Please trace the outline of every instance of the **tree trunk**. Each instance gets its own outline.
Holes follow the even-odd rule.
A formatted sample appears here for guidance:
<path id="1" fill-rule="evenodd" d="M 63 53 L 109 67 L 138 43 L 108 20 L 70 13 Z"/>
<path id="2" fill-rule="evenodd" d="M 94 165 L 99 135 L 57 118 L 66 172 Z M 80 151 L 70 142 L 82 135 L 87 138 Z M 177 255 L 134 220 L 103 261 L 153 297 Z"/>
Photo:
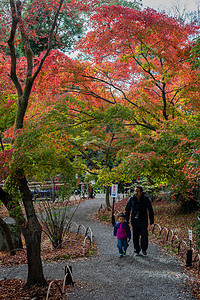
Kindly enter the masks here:
<path id="1" fill-rule="evenodd" d="M 88 198 L 93 199 L 94 198 L 93 193 L 93 188 L 89 183 L 88 190 Z"/>
<path id="2" fill-rule="evenodd" d="M 108 185 L 106 188 L 106 205 L 107 209 L 110 209 L 111 207 L 109 197 L 110 192 L 110 188 Z"/>
<path id="3" fill-rule="evenodd" d="M 4 231 L 6 239 L 7 245 L 11 255 L 15 255 L 16 253 L 14 249 L 14 247 L 11 235 L 10 230 L 8 226 L 0 216 L 0 225 Z"/>
<path id="4" fill-rule="evenodd" d="M 27 249 L 28 276 L 27 281 L 25 287 L 29 287 L 33 284 L 37 284 L 46 285 L 46 281 L 43 274 L 42 264 L 41 257 L 41 249 L 40 247 L 41 243 L 41 239 L 42 229 L 40 224 L 35 216 L 34 216 L 29 220 L 28 224 L 29 223 L 27 227 L 22 229 L 22 232 L 24 236 Z"/>
<path id="5" fill-rule="evenodd" d="M 0 187 L 0 199 L 4 204 L 10 212 L 10 214 L 15 220 L 22 232 L 24 236 L 27 250 L 28 275 L 26 286 L 27 287 L 33 284 L 38 284 L 45 285 L 46 283 L 43 273 L 42 263 L 40 253 L 41 255 L 41 240 L 42 228 L 36 216 L 33 204 L 31 192 L 30 192 L 27 181 L 21 170 L 16 172 L 17 181 L 19 185 L 19 189 L 25 209 L 26 215 L 26 220 L 22 213 L 21 208 L 18 202 L 12 200 L 11 196 Z"/>
<path id="6" fill-rule="evenodd" d="M 26 244 L 27 250 L 28 273 L 28 277 L 26 285 L 27 287 L 33 284 L 41 284 L 43 285 L 47 283 L 44 277 L 43 272 L 41 257 L 41 240 L 42 228 L 36 216 L 31 193 L 28 186 L 28 183 L 25 176 L 23 175 L 23 171 L 19 171 L 18 175 L 19 181 L 19 188 L 23 203 L 25 208 L 27 219 L 27 223 L 22 228 L 22 232 L 24 236 Z"/>
<path id="7" fill-rule="evenodd" d="M 10 35 L 7 41 L 9 46 L 11 62 L 10 77 L 16 89 L 18 96 L 18 103 L 15 121 L 14 135 L 16 136 L 17 132 L 23 128 L 24 119 L 27 108 L 32 87 L 34 82 L 42 68 L 43 65 L 52 47 L 52 41 L 55 27 L 56 27 L 58 17 L 62 7 L 64 0 L 60 0 L 56 11 L 54 15 L 52 25 L 47 34 L 48 40 L 47 49 L 40 61 L 39 64 L 33 75 L 33 52 L 32 52 L 29 40 L 30 37 L 23 26 L 24 22 L 22 19 L 23 11 L 22 12 L 23 6 L 21 1 L 10 0 L 10 8 L 11 18 Z M 9 194 L 4 191 L 0 187 L 0 199 L 3 198 L 8 209 L 12 210 L 15 215 L 15 219 L 23 234 L 25 239 L 27 249 L 28 271 L 28 275 L 27 286 L 35 283 L 39 283 L 41 284 L 46 283 L 43 273 L 40 255 L 40 248 L 42 228 L 41 227 L 36 216 L 33 204 L 31 192 L 30 192 L 26 178 L 22 170 L 16 170 L 14 173 L 15 180 L 18 185 L 26 214 L 26 222 L 23 215 L 20 206 L 19 208 L 21 216 L 17 215 L 18 211 L 15 208 L 16 203 L 12 203 L 12 199 Z M 17 29 L 19 29 L 19 33 L 24 47 L 27 64 L 27 68 L 25 78 L 25 85 L 23 89 L 17 73 L 17 62 L 15 44 Z"/>

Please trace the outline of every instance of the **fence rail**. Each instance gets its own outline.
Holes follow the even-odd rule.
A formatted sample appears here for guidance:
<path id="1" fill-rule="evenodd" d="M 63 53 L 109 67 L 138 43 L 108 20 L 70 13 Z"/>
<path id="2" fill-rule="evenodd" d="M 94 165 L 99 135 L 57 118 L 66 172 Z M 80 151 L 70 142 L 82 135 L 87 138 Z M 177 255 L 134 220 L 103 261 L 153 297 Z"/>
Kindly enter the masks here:
<path id="1" fill-rule="evenodd" d="M 77 232 L 77 234 L 81 234 L 82 233 L 85 237 L 84 236 L 83 247 L 83 255 L 85 256 L 87 254 L 87 250 L 88 250 L 92 247 L 93 241 L 93 233 L 90 227 L 87 227 L 87 228 L 82 224 L 79 225 L 75 222 L 71 222 L 69 225 L 69 230 L 70 228 L 72 229 L 75 225 Z M 86 242 L 89 241 L 89 244 Z"/>
<path id="2" fill-rule="evenodd" d="M 192 246 L 190 241 L 182 240 L 179 238 L 177 234 L 175 234 L 173 230 L 166 227 L 162 227 L 162 226 L 156 223 L 155 223 L 152 228 L 152 234 L 159 236 L 164 242 L 168 244 L 173 248 L 178 250 L 178 254 L 183 258 L 187 258 L 187 256 L 188 250 L 192 251 L 192 255 L 193 259 L 191 261 L 191 266 L 197 269 L 199 275 L 200 269 L 200 254 L 198 250 L 196 249 L 194 245 Z"/>

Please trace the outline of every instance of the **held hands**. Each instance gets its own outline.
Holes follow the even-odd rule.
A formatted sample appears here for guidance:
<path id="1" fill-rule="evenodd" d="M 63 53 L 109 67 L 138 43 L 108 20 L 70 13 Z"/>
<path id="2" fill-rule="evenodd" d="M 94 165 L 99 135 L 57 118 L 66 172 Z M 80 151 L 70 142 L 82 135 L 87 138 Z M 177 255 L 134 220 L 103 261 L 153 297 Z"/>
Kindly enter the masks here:
<path id="1" fill-rule="evenodd" d="M 153 231 L 154 227 L 154 223 L 152 222 L 150 222 L 150 230 Z"/>

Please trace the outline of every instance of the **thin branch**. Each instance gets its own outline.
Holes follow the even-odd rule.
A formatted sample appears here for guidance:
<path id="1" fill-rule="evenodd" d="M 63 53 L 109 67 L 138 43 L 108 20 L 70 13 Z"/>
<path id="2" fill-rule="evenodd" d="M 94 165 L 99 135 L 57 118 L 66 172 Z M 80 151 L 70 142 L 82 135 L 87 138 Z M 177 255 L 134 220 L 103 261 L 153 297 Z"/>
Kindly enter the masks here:
<path id="1" fill-rule="evenodd" d="M 159 97 L 161 97 L 161 95 L 159 95 L 159 93 L 153 89 L 152 90 L 149 88 L 144 87 L 144 90 L 150 91 L 154 93 Z"/>
<path id="2" fill-rule="evenodd" d="M 93 76 L 87 75 L 83 75 L 83 77 L 88 78 L 94 81 L 104 83 L 107 85 L 112 87 L 118 91 L 121 92 L 125 100 L 136 107 L 137 108 L 138 108 L 140 107 L 129 99 L 127 97 L 124 91 L 120 88 L 116 86 L 112 83 L 109 83 L 108 81 L 98 78 L 97 78 Z M 114 104 L 117 102 L 112 103 L 114 102 L 109 101 L 109 102 Z M 108 102 L 108 100 L 106 101 Z"/>
<path id="3" fill-rule="evenodd" d="M 131 123 L 123 125 L 126 126 L 140 126 L 151 130 L 156 131 L 157 129 L 153 126 L 148 124 L 144 124 L 137 121 L 136 123 Z"/>
<path id="4" fill-rule="evenodd" d="M 68 93 L 69 92 L 77 94 L 86 95 L 88 95 L 92 96 L 97 99 L 103 100 L 103 101 L 111 104 L 115 104 L 115 102 L 109 100 L 101 96 L 90 90 L 75 90 L 74 88 L 71 90 L 66 90 L 64 91 Z M 87 87 L 83 86 L 83 87 L 88 89 Z"/>
<path id="5" fill-rule="evenodd" d="M 107 149 L 105 150 L 107 150 L 106 153 L 106 159 L 105 162 L 106 160 L 106 164 L 107 166 L 109 156 L 109 152 L 111 148 L 112 143 L 114 139 L 115 133 L 113 133 L 111 137 L 110 142 Z"/>

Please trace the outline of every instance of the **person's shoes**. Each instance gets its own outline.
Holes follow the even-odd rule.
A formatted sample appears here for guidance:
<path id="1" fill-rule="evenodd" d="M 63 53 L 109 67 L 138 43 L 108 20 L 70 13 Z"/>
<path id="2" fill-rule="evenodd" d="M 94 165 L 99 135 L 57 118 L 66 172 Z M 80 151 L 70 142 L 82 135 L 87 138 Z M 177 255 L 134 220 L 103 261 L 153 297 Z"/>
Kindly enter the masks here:
<path id="1" fill-rule="evenodd" d="M 119 258 L 122 258 L 123 256 L 123 254 L 119 254 Z"/>
<path id="2" fill-rule="evenodd" d="M 135 252 L 135 256 L 139 256 L 140 255 L 139 252 Z"/>
<path id="3" fill-rule="evenodd" d="M 123 253 L 123 255 L 126 255 L 126 250 L 124 250 Z"/>
<path id="4" fill-rule="evenodd" d="M 147 251 L 146 250 L 142 250 L 142 253 L 145 257 L 147 255 Z"/>
<path id="5" fill-rule="evenodd" d="M 139 251 L 134 248 L 134 253 L 140 253 L 140 249 Z"/>

